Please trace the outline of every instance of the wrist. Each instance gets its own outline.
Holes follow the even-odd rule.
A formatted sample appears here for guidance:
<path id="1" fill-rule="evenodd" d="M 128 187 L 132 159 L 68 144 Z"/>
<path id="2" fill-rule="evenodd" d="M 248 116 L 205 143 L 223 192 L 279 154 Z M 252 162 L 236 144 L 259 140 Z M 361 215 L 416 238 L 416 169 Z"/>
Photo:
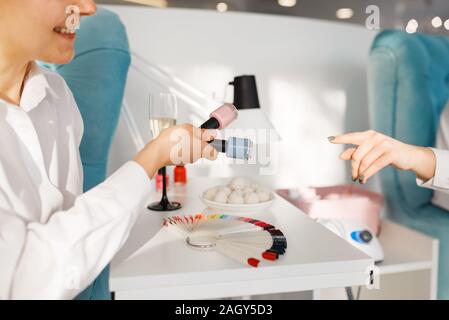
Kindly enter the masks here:
<path id="1" fill-rule="evenodd" d="M 431 148 L 425 147 L 421 147 L 415 146 L 416 150 L 412 156 L 413 164 L 411 169 L 416 175 L 420 180 L 425 181 L 429 180 L 434 177 L 436 168 L 436 158 L 434 153 Z"/>
<path id="2" fill-rule="evenodd" d="M 143 167 L 150 179 L 154 177 L 157 171 L 161 168 L 165 166 L 165 162 L 161 159 L 159 150 L 157 144 L 155 144 L 153 139 L 153 141 L 146 145 L 144 149 L 139 152 L 134 158 L 133 160 Z"/>

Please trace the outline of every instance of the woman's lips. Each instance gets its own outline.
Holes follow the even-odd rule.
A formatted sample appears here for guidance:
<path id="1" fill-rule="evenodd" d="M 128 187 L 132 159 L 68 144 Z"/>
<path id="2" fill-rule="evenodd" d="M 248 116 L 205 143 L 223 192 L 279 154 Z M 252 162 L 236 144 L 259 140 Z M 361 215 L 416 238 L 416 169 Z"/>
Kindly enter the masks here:
<path id="1" fill-rule="evenodd" d="M 76 35 L 76 31 L 73 29 L 69 29 L 65 27 L 56 27 L 55 29 L 54 27 L 54 32 L 57 33 L 65 38 L 70 39 L 74 39 Z"/>

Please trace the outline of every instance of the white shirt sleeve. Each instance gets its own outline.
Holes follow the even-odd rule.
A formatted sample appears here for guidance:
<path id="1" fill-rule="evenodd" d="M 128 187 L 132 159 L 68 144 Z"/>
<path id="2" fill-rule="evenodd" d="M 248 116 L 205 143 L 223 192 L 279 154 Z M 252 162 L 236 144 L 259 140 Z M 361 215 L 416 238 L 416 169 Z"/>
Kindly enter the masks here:
<path id="1" fill-rule="evenodd" d="M 27 221 L 15 213 L 0 209 L 0 299 L 71 299 L 88 286 L 111 260 L 127 238 L 140 209 L 144 208 L 150 194 L 150 180 L 142 167 L 135 162 L 129 161 L 103 183 L 78 197 L 71 209 L 54 213 L 47 223 L 43 224 L 35 221 Z"/>
<path id="2" fill-rule="evenodd" d="M 433 178 L 427 181 L 422 180 L 417 178 L 416 181 L 418 186 L 428 188 L 442 192 L 449 193 L 449 150 L 445 150 L 433 148 L 430 149 L 435 153 L 436 163 L 436 167 L 435 174 Z"/>

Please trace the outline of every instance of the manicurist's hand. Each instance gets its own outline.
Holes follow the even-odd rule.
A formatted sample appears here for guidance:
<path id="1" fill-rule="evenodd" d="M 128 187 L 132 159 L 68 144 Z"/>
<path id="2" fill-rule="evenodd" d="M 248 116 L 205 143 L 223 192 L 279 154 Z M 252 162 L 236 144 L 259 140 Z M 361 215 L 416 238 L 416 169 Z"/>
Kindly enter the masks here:
<path id="1" fill-rule="evenodd" d="M 417 177 L 425 181 L 431 179 L 435 173 L 436 160 L 433 151 L 429 148 L 407 144 L 372 130 L 367 130 L 369 131 L 349 133 L 337 136 L 328 137 L 329 141 L 334 144 L 348 144 L 354 146 L 345 150 L 340 156 L 341 159 L 351 161 L 352 167 L 352 179 L 364 184 L 371 177 L 387 166 L 391 165 L 402 170 L 410 170 L 416 173 Z"/>
<path id="2" fill-rule="evenodd" d="M 213 130 L 198 129 L 189 124 L 184 124 L 171 127 L 162 131 L 159 136 L 146 145 L 144 149 L 135 156 L 134 160 L 144 168 L 151 179 L 157 171 L 157 170 L 165 166 L 193 163 L 201 158 L 205 158 L 211 160 L 215 160 L 218 155 L 217 150 L 207 143 L 216 137 L 217 131 Z"/>

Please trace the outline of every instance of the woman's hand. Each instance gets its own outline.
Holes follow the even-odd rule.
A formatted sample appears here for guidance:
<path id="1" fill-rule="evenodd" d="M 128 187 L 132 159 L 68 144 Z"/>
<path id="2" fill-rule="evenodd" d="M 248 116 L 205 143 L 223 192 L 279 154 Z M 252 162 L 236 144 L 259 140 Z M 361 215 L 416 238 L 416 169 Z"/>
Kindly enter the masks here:
<path id="1" fill-rule="evenodd" d="M 416 173 L 417 177 L 425 181 L 431 179 L 435 173 L 436 160 L 433 152 L 430 148 L 422 147 L 406 144 L 392 138 L 371 130 L 367 131 L 344 134 L 344 135 L 328 137 L 329 141 L 334 144 L 350 144 L 356 146 L 346 149 L 339 157 L 344 160 L 351 160 L 352 166 L 352 177 L 353 181 L 359 180 L 362 184 L 366 183 L 369 178 L 387 166 L 391 165 L 402 170 L 410 170 Z"/>
<path id="2" fill-rule="evenodd" d="M 164 130 L 156 138 L 146 145 L 144 149 L 137 154 L 134 160 L 142 166 L 146 171 L 150 179 L 155 175 L 156 171 L 165 166 L 193 163 L 202 158 L 206 158 L 210 160 L 215 160 L 219 153 L 208 142 L 212 140 L 216 137 L 217 131 L 213 130 L 198 129 L 189 124 L 174 126 Z"/>

